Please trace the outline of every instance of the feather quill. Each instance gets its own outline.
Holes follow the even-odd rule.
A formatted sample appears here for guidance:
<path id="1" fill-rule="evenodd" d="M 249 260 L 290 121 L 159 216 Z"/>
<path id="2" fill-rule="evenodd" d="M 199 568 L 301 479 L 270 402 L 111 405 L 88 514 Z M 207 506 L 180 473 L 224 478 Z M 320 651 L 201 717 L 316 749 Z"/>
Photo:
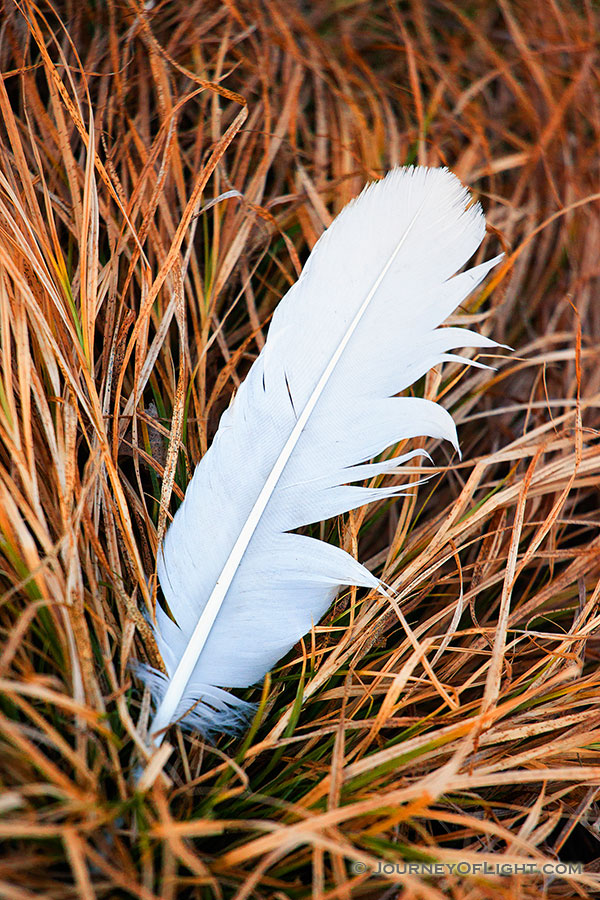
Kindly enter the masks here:
<path id="1" fill-rule="evenodd" d="M 157 570 L 170 615 L 157 607 L 155 633 L 168 676 L 144 666 L 138 671 L 150 687 L 157 707 L 151 731 L 158 746 L 168 725 L 176 721 L 205 735 L 240 731 L 254 708 L 224 689 L 254 685 L 322 617 L 342 585 L 379 588 L 378 580 L 343 550 L 292 531 L 379 499 L 399 495 L 399 487 L 367 488 L 354 484 L 392 470 L 422 450 L 374 463 L 367 462 L 395 443 L 421 435 L 448 440 L 458 449 L 455 425 L 450 414 L 435 402 L 397 395 L 442 361 L 463 359 L 449 352 L 461 346 L 492 347 L 496 342 L 466 329 L 437 327 L 468 296 L 501 256 L 456 275 L 480 245 L 486 228 L 481 208 L 447 169 L 397 168 L 349 203 L 316 244 L 298 280 L 281 301 L 273 317 L 266 344 L 221 420 L 215 439 L 198 466 L 159 553 Z"/>

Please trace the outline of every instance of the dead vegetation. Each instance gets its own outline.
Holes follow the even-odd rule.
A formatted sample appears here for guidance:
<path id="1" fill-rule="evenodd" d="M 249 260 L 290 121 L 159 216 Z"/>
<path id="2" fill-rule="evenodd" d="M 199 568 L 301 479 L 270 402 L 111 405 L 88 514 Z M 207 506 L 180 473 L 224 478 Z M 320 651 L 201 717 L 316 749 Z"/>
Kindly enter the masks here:
<path id="1" fill-rule="evenodd" d="M 0 43 L 0 741 L 0 895 L 11 900 L 91 898 L 427 898 L 588 897 L 599 890 L 600 682 L 598 667 L 600 402 L 598 13 L 590 2 L 322 2 L 61 3 L 5 0 Z M 237 384 L 262 345 L 269 316 L 323 229 L 363 184 L 393 166 L 412 162 L 449 165 L 482 200 L 490 226 L 481 256 L 505 249 L 506 263 L 456 317 L 514 348 L 491 359 L 495 372 L 444 365 L 415 388 L 421 395 L 442 400 L 457 419 L 464 460 L 429 442 L 440 474 L 411 497 L 328 524 L 323 533 L 358 555 L 397 590 L 397 606 L 354 592 L 340 598 L 327 618 L 270 676 L 256 725 L 246 739 L 209 746 L 172 730 L 174 749 L 149 765 L 136 793 L 132 775 L 142 756 L 149 705 L 127 666 L 131 656 L 159 662 L 142 613 L 157 600 L 153 558 L 165 527 Z M 378 864 L 415 862 L 584 862 L 582 873 L 494 875 L 450 872 L 441 877 L 395 872 L 375 875 Z"/>

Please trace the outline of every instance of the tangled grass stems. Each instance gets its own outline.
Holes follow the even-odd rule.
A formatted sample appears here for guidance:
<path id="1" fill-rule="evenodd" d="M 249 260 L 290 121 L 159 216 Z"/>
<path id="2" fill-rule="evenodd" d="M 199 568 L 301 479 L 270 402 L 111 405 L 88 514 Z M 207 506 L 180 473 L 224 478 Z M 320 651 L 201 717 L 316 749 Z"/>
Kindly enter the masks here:
<path id="1" fill-rule="evenodd" d="M 599 692 L 598 688 L 600 309 L 596 301 L 599 270 L 597 12 L 591 4 L 478 0 L 470 6 L 443 2 L 282 4 L 280 0 L 141 4 L 6 1 L 0 41 L 0 748 L 0 895 L 12 898 L 300 898 L 585 897 L 598 892 Z M 172 730 L 177 751 L 152 760 L 137 791 L 131 775 L 142 757 L 150 703 L 127 667 L 131 655 L 161 665 L 142 611 L 156 603 L 155 554 L 163 532 L 231 396 L 263 343 L 270 315 L 324 228 L 367 179 L 407 162 L 449 165 L 482 200 L 490 227 L 481 255 L 505 249 L 506 263 L 452 321 L 472 325 L 515 349 L 492 359 L 494 373 L 447 364 L 430 373 L 416 389 L 450 408 L 459 425 L 463 461 L 429 441 L 438 469 L 429 484 L 399 501 L 356 512 L 320 530 L 366 562 L 395 590 L 395 604 L 350 590 L 269 677 L 256 726 L 245 739 L 211 746 Z M 413 872 L 375 874 L 379 863 L 417 861 L 585 862 L 583 871 L 548 877 L 525 869 L 510 877 L 451 871 L 436 879 Z M 419 480 L 416 466 L 401 477 Z"/>

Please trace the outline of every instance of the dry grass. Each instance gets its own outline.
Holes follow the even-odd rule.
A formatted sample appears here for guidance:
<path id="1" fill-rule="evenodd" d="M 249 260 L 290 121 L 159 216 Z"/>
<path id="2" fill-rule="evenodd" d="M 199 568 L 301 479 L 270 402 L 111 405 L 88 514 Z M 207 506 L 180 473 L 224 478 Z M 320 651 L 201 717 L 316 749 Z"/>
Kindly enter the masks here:
<path id="1" fill-rule="evenodd" d="M 133 0 L 37 6 L 29 0 L 5 0 L 1 36 L 0 129 L 0 780 L 0 896 L 10 900 L 91 898 L 389 898 L 588 897 L 599 891 L 600 675 L 598 670 L 600 345 L 598 160 L 600 120 L 596 42 L 600 17 L 590 1 L 358 2 L 286 3 L 281 0 L 141 4 Z M 464 461 L 430 444 L 441 475 L 411 498 L 346 517 L 322 532 L 357 554 L 399 591 L 396 609 L 356 592 L 340 598 L 326 620 L 272 673 L 256 727 L 244 742 L 224 740 L 214 748 L 172 730 L 173 751 L 149 764 L 137 794 L 131 777 L 142 756 L 150 703 L 127 669 L 131 656 L 158 661 L 141 609 L 156 602 L 154 559 L 160 537 L 231 395 L 261 346 L 270 314 L 323 228 L 363 183 L 398 163 L 447 163 L 482 198 L 490 226 L 482 255 L 506 248 L 506 265 L 458 317 L 515 349 L 495 359 L 495 373 L 446 365 L 417 386 L 420 394 L 443 400 L 458 421 Z M 367 868 L 383 860 L 495 861 L 583 860 L 580 875 L 374 875 Z"/>

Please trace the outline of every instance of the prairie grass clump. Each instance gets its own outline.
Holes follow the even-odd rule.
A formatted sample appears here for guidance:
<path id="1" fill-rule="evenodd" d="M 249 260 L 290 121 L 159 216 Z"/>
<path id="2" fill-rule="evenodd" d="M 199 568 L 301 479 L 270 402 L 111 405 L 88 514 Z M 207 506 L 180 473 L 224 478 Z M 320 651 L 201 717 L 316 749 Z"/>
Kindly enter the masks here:
<path id="1" fill-rule="evenodd" d="M 477 0 L 473 3 L 283 3 L 278 0 L 146 4 L 5 2 L 0 43 L 0 501 L 0 895 L 12 898 L 301 898 L 588 897 L 599 891 L 600 691 L 597 638 L 600 565 L 600 369 L 598 141 L 597 10 L 590 4 Z M 323 534 L 355 554 L 397 591 L 397 606 L 352 590 L 270 676 L 255 726 L 245 738 L 210 745 L 172 729 L 169 745 L 148 764 L 136 789 L 133 773 L 144 759 L 150 701 L 128 668 L 131 657 L 161 666 L 144 613 L 156 603 L 155 554 L 166 527 L 229 399 L 261 347 L 271 313 L 324 228 L 363 184 L 395 165 L 413 163 L 450 166 L 483 202 L 489 226 L 481 258 L 503 248 L 507 259 L 455 319 L 515 349 L 491 359 L 495 372 L 444 364 L 417 385 L 420 395 L 443 402 L 457 420 L 464 459 L 429 441 L 437 477 L 413 494 L 322 525 Z M 448 863 L 441 876 L 406 867 L 414 862 Z M 479 864 L 521 866 L 507 876 L 474 869 Z"/>

